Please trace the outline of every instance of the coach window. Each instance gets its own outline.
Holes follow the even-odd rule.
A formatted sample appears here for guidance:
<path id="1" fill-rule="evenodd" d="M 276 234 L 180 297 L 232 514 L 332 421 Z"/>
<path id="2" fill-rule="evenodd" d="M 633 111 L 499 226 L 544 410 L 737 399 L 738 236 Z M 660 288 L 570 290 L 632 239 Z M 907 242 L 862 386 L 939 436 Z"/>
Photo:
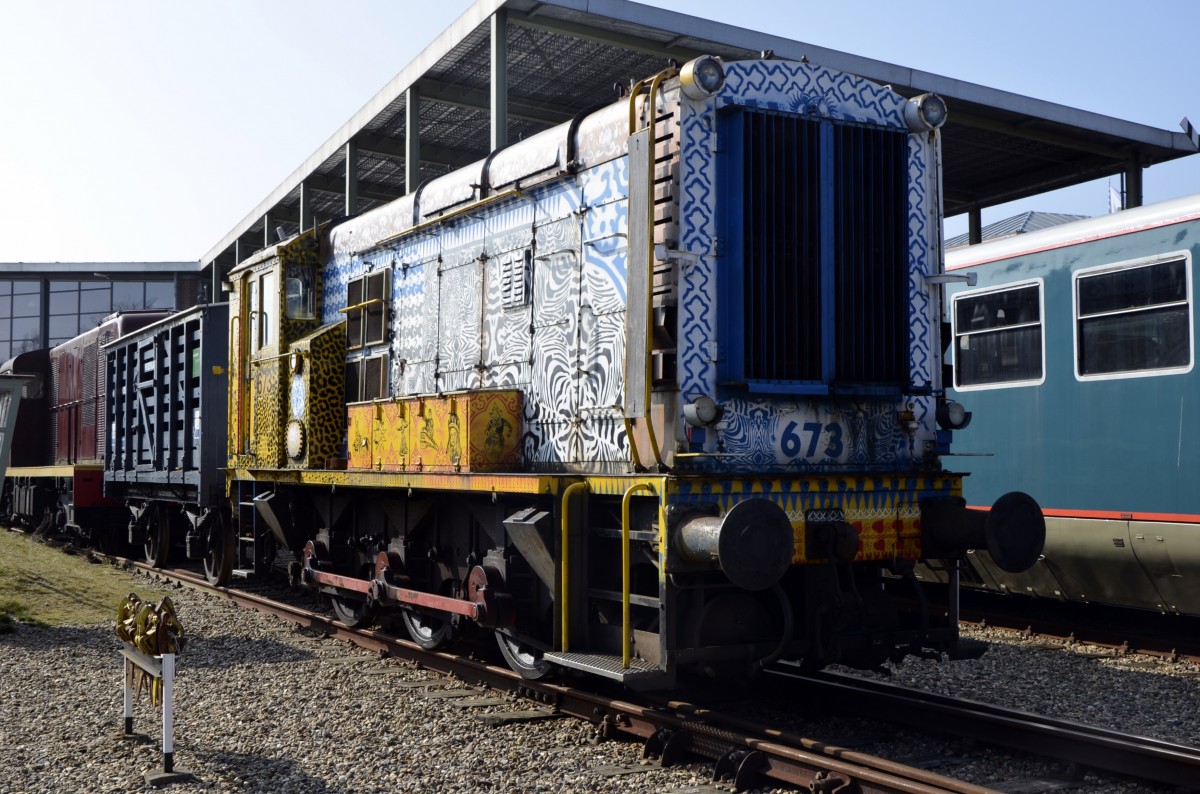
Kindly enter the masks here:
<path id="1" fill-rule="evenodd" d="M 347 295 L 347 307 L 343 310 L 346 316 L 347 345 L 349 349 L 357 349 L 385 342 L 388 316 L 389 278 L 390 270 L 383 269 L 360 276 L 349 281 Z"/>
<path id="2" fill-rule="evenodd" d="M 954 371 L 955 387 L 959 389 L 989 388 L 1040 384 L 1044 379 L 1044 356 L 1042 306 L 1042 282 L 1036 281 L 1001 289 L 959 293 L 953 297 Z"/>
<path id="3" fill-rule="evenodd" d="M 1077 272 L 1074 281 L 1076 366 L 1077 376 L 1082 378 L 1158 375 L 1189 371 L 1192 365 L 1190 257 L 1185 254 L 1174 254 L 1169 257 Z"/>

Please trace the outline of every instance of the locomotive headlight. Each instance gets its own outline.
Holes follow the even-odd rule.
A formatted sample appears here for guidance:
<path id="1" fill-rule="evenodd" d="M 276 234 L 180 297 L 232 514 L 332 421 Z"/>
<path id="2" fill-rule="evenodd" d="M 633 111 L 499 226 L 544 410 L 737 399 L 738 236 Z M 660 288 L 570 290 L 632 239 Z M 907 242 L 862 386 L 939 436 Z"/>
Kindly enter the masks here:
<path id="1" fill-rule="evenodd" d="M 947 430 L 963 429 L 970 423 L 972 416 L 971 412 L 966 411 L 963 405 L 955 401 L 946 401 L 939 404 L 936 413 L 936 419 L 940 427 Z"/>
<path id="2" fill-rule="evenodd" d="M 712 398 L 702 395 L 694 401 L 683 406 L 683 415 L 686 422 L 694 427 L 700 428 L 713 426 L 720 420 L 723 414 L 723 409 Z"/>
<path id="3" fill-rule="evenodd" d="M 725 79 L 725 73 L 722 65 L 716 57 L 706 55 L 695 59 L 684 65 L 680 72 L 680 79 L 681 89 L 685 96 L 694 100 L 704 99 L 718 92 L 723 86 Z"/>
<path id="4" fill-rule="evenodd" d="M 938 95 L 931 93 L 927 93 L 914 97 L 909 100 L 904 109 L 904 117 L 906 125 L 915 132 L 925 132 L 938 129 L 944 124 L 947 118 L 947 107 L 944 100 Z"/>

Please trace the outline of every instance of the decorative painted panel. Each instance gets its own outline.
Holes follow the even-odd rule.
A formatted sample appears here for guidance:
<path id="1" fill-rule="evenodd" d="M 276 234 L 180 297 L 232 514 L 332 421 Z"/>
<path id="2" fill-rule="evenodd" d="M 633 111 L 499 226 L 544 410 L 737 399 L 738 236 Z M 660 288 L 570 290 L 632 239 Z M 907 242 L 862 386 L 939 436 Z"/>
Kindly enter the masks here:
<path id="1" fill-rule="evenodd" d="M 520 431 L 522 395 L 514 390 L 464 393 L 439 397 L 422 397 L 349 405 L 349 468 L 389 471 L 433 471 L 480 472 L 521 470 Z"/>

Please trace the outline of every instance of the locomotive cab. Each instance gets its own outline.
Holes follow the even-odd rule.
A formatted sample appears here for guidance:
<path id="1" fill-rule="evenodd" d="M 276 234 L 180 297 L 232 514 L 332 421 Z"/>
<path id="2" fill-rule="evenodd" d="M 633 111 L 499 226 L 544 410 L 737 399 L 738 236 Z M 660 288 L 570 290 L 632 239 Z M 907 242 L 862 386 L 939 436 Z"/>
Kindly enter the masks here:
<path id="1" fill-rule="evenodd" d="M 321 324 L 322 288 L 319 247 L 320 230 L 312 230 L 256 254 L 231 271 L 232 295 L 230 465 L 248 470 L 305 469 L 335 466 L 344 427 L 342 410 L 345 346 L 345 323 Z"/>

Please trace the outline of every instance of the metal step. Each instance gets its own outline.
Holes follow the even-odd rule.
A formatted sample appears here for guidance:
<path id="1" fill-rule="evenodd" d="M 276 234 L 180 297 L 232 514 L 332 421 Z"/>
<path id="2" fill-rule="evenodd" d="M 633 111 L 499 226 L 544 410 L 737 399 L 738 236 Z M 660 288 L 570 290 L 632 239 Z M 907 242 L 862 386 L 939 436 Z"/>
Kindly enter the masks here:
<path id="1" fill-rule="evenodd" d="M 591 654 L 567 652 L 548 652 L 543 654 L 543 659 L 556 664 L 618 681 L 633 686 L 645 685 L 659 679 L 668 677 L 666 671 L 643 660 L 635 658 L 631 659 L 629 668 L 623 668 L 621 655 Z"/>
<path id="2" fill-rule="evenodd" d="M 587 592 L 589 597 L 595 599 L 600 599 L 620 603 L 624 600 L 621 592 L 617 591 L 595 588 L 590 588 Z M 661 604 L 660 599 L 656 597 L 634 594 L 630 593 L 630 603 L 633 605 L 658 609 Z"/>

